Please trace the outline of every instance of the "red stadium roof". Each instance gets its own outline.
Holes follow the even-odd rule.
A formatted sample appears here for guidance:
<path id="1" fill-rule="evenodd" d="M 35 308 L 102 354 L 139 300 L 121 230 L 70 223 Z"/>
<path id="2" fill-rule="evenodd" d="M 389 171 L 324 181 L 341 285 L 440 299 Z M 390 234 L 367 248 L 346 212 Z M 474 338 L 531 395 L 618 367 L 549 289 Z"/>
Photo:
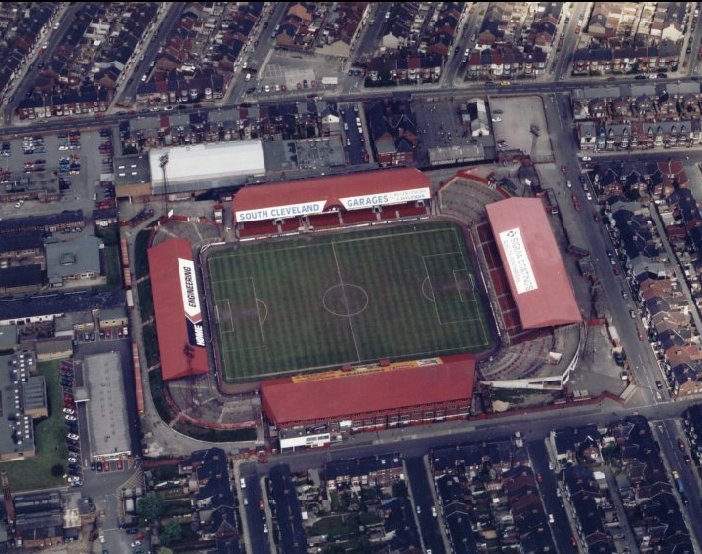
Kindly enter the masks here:
<path id="1" fill-rule="evenodd" d="M 578 322 L 582 319 L 564 264 L 542 201 L 537 198 L 513 198 L 486 205 L 488 217 L 520 316 L 523 329 L 532 329 Z"/>
<path id="2" fill-rule="evenodd" d="M 402 410 L 416 407 L 471 400 L 473 392 L 475 361 L 471 355 L 458 355 L 451 357 L 436 365 L 416 366 L 364 374 L 346 373 L 342 377 L 327 379 L 312 379 L 295 382 L 293 378 L 283 378 L 262 382 L 263 407 L 269 419 L 279 425 L 306 422 L 351 419 L 363 414 Z"/>
<path id="3" fill-rule="evenodd" d="M 431 181 L 417 169 L 405 168 L 392 169 L 259 185 L 250 185 L 238 191 L 231 203 L 236 222 L 273 220 L 322 213 L 335 207 L 348 210 L 368 208 L 380 205 L 398 204 L 418 200 L 428 200 L 431 195 Z"/>
<path id="4" fill-rule="evenodd" d="M 170 239 L 148 249 L 148 257 L 162 372 L 164 381 L 205 373 L 209 370 L 202 328 L 202 318 L 200 314 L 199 301 L 190 241 L 183 239 Z M 189 360 L 188 351 L 192 354 Z"/>

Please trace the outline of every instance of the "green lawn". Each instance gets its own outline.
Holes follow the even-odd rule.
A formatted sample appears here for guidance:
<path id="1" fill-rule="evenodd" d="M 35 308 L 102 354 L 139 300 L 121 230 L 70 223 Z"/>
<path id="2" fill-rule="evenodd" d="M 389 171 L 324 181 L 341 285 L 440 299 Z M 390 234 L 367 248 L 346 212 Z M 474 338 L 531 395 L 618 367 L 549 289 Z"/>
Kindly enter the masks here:
<path id="1" fill-rule="evenodd" d="M 120 259 L 120 250 L 118 246 L 114 245 L 110 246 L 105 246 L 104 251 L 106 282 L 107 287 L 111 289 L 117 289 L 122 287 L 122 275 Z"/>
<path id="2" fill-rule="evenodd" d="M 150 277 L 137 285 L 138 300 L 140 309 L 140 313 L 142 321 L 145 322 L 154 316 L 154 310 L 152 292 L 152 287 L 150 281 Z"/>
<path id="3" fill-rule="evenodd" d="M 65 466 L 68 453 L 65 440 L 66 430 L 62 417 L 63 399 L 62 390 L 59 380 L 58 361 L 40 363 L 38 367 L 39 373 L 43 375 L 46 381 L 49 404 L 49 417 L 41 420 L 35 424 L 35 437 L 37 456 L 27 460 L 0 463 L 0 470 L 7 471 L 12 491 L 21 491 L 59 486 L 67 484 L 62 477 L 52 477 L 50 468 L 55 464 L 61 464 Z"/>
<path id="4" fill-rule="evenodd" d="M 150 232 L 150 228 L 145 228 L 138 233 L 135 239 L 134 250 L 135 254 L 134 267 L 135 276 L 138 279 L 148 274 L 149 270 L 148 265 L 147 249 Z"/>
<path id="5" fill-rule="evenodd" d="M 490 345 L 491 339 L 485 311 L 460 227 L 451 223 L 435 222 L 327 235 L 261 244 L 244 244 L 235 250 L 223 250 L 213 253 L 208 260 L 211 296 L 225 378 L 230 382 L 308 369 L 378 360 L 382 358 L 403 359 L 427 357 L 440 354 L 482 351 Z"/>

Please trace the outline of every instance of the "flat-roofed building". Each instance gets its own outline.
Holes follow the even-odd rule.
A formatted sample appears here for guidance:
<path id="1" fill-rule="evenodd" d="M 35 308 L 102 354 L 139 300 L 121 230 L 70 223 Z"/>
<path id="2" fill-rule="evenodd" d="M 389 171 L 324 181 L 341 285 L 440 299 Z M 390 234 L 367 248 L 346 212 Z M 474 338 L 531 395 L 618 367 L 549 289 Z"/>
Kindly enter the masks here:
<path id="1" fill-rule="evenodd" d="M 165 148 L 158 148 L 150 151 L 149 158 L 152 188 L 152 194 L 169 194 L 205 190 L 244 183 L 248 178 L 264 176 L 265 172 L 264 154 L 261 140 L 246 140 L 230 142 L 203 144 Z"/>
<path id="2" fill-rule="evenodd" d="M 100 276 L 100 251 L 103 243 L 96 237 L 86 233 L 82 233 L 72 241 L 47 242 L 45 246 L 47 263 L 47 273 L 49 285 L 53 287 L 63 286 L 66 281 L 87 280 L 94 280 Z"/>
<path id="3" fill-rule="evenodd" d="M 115 196 L 118 198 L 147 197 L 151 195 L 151 178 L 149 156 L 130 156 L 128 157 L 115 158 L 114 163 L 114 176 Z"/>
<path id="4" fill-rule="evenodd" d="M 117 352 L 107 352 L 86 357 L 83 362 L 85 383 L 88 395 L 88 417 L 90 441 L 93 459 L 102 460 L 123 458 L 132 454 L 125 400 L 125 393 L 120 356 Z"/>
<path id="5" fill-rule="evenodd" d="M 73 337 L 75 333 L 95 332 L 94 320 L 91 312 L 87 311 L 80 311 L 68 313 L 60 317 L 54 319 L 54 335 L 57 337 Z"/>
<path id="6" fill-rule="evenodd" d="M 26 383 L 23 384 L 22 391 L 24 413 L 34 418 L 48 417 L 48 407 L 46 385 L 44 377 L 40 375 L 29 377 Z"/>
<path id="7" fill-rule="evenodd" d="M 36 455 L 33 424 L 33 417 L 24 412 L 24 397 L 23 388 L 28 382 L 31 375 L 35 370 L 35 355 L 28 351 L 22 351 L 0 357 L 0 400 L 2 408 L 0 415 L 0 461 L 5 461 L 25 459 Z M 31 386 L 33 393 L 43 380 L 43 377 L 36 377 Z M 39 413 L 42 409 L 35 403 L 31 408 Z"/>
<path id="8" fill-rule="evenodd" d="M 99 313 L 99 326 L 100 330 L 116 328 L 122 328 L 128 324 L 127 306 L 118 306 L 118 307 L 102 309 Z"/>
<path id="9" fill-rule="evenodd" d="M 14 351 L 18 345 L 18 330 L 16 325 L 12 324 L 0 325 L 0 352 L 8 353 Z"/>
<path id="10" fill-rule="evenodd" d="M 42 362 L 46 361 L 66 359 L 72 356 L 73 351 L 71 338 L 65 337 L 52 337 L 54 338 L 40 339 L 36 341 L 36 351 L 38 361 Z"/>

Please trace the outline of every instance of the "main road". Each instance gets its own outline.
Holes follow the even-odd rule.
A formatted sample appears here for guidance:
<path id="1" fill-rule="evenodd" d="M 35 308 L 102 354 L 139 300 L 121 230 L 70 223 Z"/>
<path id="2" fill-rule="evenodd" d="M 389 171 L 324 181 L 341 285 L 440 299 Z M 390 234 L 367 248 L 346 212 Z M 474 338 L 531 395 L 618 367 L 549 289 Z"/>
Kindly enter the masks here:
<path id="1" fill-rule="evenodd" d="M 601 81 L 593 84 L 592 79 L 573 79 L 561 82 L 529 81 L 515 81 L 509 86 L 504 87 L 482 83 L 468 83 L 443 89 L 438 85 L 410 86 L 361 89 L 352 93 L 336 96 L 331 92 L 319 92 L 335 102 L 353 102 L 392 96 L 404 96 L 419 99 L 428 97 L 439 98 L 446 98 L 458 95 L 501 95 L 565 93 L 584 88 L 596 88 L 600 86 L 630 84 L 637 82 L 634 78 L 617 79 L 616 83 Z M 92 128 L 115 125 L 121 121 L 138 117 L 135 112 L 129 114 L 121 113 L 107 113 L 98 120 L 93 116 L 72 116 L 68 119 L 64 118 L 51 118 L 45 124 L 38 121 L 11 125 L 7 123 L 0 128 L 0 138 L 5 139 L 36 133 L 54 132 L 71 129 Z M 236 99 L 241 97 L 240 90 L 245 87 L 238 82 L 230 96 L 235 100 L 224 103 L 213 103 L 209 105 L 196 104 L 199 107 L 179 105 L 176 113 L 183 114 L 216 111 L 241 105 Z M 274 100 L 247 98 L 248 102 L 271 104 L 304 100 L 308 95 L 308 90 L 302 92 L 295 90 Z M 151 112 L 142 108 L 140 116 L 157 116 L 160 112 Z M 679 82 L 679 79 L 658 79 L 652 83 L 661 84 L 669 82 Z"/>

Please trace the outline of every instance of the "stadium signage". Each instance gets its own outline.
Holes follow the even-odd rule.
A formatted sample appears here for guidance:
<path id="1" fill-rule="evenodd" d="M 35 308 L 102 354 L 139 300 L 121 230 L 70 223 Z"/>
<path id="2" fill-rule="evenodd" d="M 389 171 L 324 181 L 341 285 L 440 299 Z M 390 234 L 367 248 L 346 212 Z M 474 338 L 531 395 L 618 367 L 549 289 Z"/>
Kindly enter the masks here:
<path id="1" fill-rule="evenodd" d="M 322 213 L 326 202 L 324 201 L 316 201 L 307 203 L 279 206 L 254 210 L 236 211 L 236 222 L 260 221 L 280 219 Z"/>
<path id="2" fill-rule="evenodd" d="M 199 299 L 194 261 L 178 258 L 180 283 L 183 304 L 189 341 L 192 346 L 205 347 L 204 331 Z"/>
<path id="3" fill-rule="evenodd" d="M 503 248 L 517 292 L 517 295 L 536 290 L 538 287 L 521 235 L 520 228 L 513 228 L 499 233 L 499 237 L 502 244 Z"/>
<path id="4" fill-rule="evenodd" d="M 386 205 L 399 204 L 420 200 L 428 200 L 431 196 L 431 192 L 429 187 L 423 187 L 420 188 L 369 195 L 341 198 L 339 200 L 346 210 L 351 210 L 369 208 Z"/>

